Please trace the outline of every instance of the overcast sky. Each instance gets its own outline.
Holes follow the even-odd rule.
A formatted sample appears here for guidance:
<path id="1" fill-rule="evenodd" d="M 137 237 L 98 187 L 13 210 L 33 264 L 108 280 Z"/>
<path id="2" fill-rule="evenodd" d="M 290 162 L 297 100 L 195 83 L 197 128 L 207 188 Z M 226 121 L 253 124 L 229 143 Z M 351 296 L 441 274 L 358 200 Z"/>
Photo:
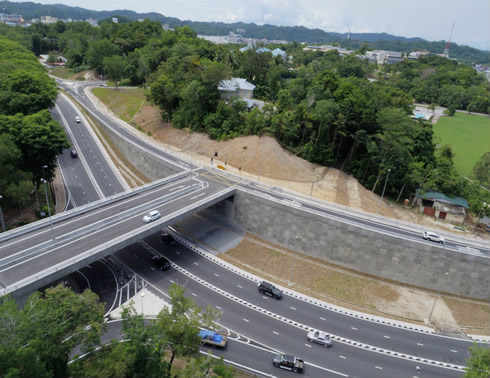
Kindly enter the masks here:
<path id="1" fill-rule="evenodd" d="M 96 10 L 104 10 L 127 9 L 142 13 L 147 12 L 156 12 L 183 20 L 202 21 L 241 22 L 290 26 L 300 25 L 310 28 L 318 28 L 326 31 L 347 32 L 350 27 L 351 32 L 381 32 L 408 37 L 419 37 L 429 40 L 446 40 L 449 36 L 452 24 L 456 22 L 452 40 L 459 44 L 465 44 L 490 51 L 490 0 L 484 0 L 270 0 L 105 0 L 72 0 L 52 1 L 40 0 L 44 4 L 60 3 Z"/>

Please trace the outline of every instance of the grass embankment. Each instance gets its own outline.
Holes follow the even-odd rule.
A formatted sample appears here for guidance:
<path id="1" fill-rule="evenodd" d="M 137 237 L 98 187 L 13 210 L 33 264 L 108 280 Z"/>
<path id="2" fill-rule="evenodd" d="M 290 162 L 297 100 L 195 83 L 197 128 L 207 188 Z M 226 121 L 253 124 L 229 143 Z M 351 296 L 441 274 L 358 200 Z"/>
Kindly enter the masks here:
<path id="1" fill-rule="evenodd" d="M 50 68 L 49 73 L 52 75 L 58 77 L 62 79 L 70 79 L 75 73 L 72 69 L 65 67 L 55 67 L 51 69 Z"/>
<path id="2" fill-rule="evenodd" d="M 456 113 L 453 117 L 441 117 L 437 124 L 433 125 L 435 134 L 440 140 L 442 144 L 447 144 L 451 146 L 455 156 L 453 160 L 456 169 L 461 173 L 467 176 L 470 174 L 474 165 L 481 157 L 486 152 L 490 152 L 490 117 L 460 113 Z"/>
<path id="3" fill-rule="evenodd" d="M 93 92 L 95 96 L 107 106 L 113 112 L 120 118 L 129 123 L 131 123 L 134 116 L 145 102 L 145 89 L 122 89 L 98 88 L 94 88 Z"/>

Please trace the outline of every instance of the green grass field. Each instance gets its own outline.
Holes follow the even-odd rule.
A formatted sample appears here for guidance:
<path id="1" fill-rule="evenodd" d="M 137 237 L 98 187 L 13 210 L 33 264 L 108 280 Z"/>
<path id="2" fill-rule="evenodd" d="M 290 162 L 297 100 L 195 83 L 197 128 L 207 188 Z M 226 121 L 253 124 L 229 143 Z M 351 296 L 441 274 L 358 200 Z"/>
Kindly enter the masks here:
<path id="1" fill-rule="evenodd" d="M 453 160 L 456 168 L 459 172 L 465 175 L 469 175 L 474 165 L 485 152 L 490 152 L 490 118 L 485 116 L 471 115 L 461 113 L 457 113 L 452 117 L 441 117 L 437 124 L 433 125 L 435 135 L 441 144 L 447 144 L 451 146 L 455 156 Z"/>
<path id="2" fill-rule="evenodd" d="M 127 122 L 131 121 L 134 116 L 141 106 L 145 101 L 145 89 L 123 89 L 95 88 L 93 91 L 94 95 L 98 97 L 103 103 L 122 119 Z"/>
<path id="3" fill-rule="evenodd" d="M 54 76 L 64 79 L 68 79 L 72 76 L 74 75 L 74 71 L 71 69 L 64 67 L 56 67 L 48 71 Z"/>

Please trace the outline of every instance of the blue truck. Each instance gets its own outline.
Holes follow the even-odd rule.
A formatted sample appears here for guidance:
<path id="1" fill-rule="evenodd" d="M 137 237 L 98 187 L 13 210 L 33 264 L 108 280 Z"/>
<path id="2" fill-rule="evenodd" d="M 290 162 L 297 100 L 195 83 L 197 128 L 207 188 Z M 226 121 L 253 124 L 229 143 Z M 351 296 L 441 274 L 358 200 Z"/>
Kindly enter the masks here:
<path id="1" fill-rule="evenodd" d="M 199 331 L 199 335 L 201 338 L 201 342 L 203 345 L 207 344 L 213 346 L 217 346 L 223 348 L 225 347 L 227 340 L 227 335 L 209 330 L 204 329 Z"/>

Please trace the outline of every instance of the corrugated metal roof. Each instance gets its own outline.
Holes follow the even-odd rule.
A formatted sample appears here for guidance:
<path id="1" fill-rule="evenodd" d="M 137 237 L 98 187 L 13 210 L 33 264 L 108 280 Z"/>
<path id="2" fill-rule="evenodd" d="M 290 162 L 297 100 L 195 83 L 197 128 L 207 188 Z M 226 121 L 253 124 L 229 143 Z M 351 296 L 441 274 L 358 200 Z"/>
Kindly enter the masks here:
<path id="1" fill-rule="evenodd" d="M 230 80 L 224 80 L 219 83 L 218 90 L 225 91 L 235 91 L 238 89 L 245 90 L 249 90 L 253 91 L 255 87 L 256 86 L 250 83 L 245 79 L 239 78 L 233 78 Z"/>
<path id="2" fill-rule="evenodd" d="M 464 198 L 458 197 L 449 197 L 441 193 L 433 191 L 428 191 L 422 192 L 417 190 L 416 197 L 421 199 L 445 202 L 455 205 L 463 207 L 467 209 L 469 208 L 468 202 Z"/>

